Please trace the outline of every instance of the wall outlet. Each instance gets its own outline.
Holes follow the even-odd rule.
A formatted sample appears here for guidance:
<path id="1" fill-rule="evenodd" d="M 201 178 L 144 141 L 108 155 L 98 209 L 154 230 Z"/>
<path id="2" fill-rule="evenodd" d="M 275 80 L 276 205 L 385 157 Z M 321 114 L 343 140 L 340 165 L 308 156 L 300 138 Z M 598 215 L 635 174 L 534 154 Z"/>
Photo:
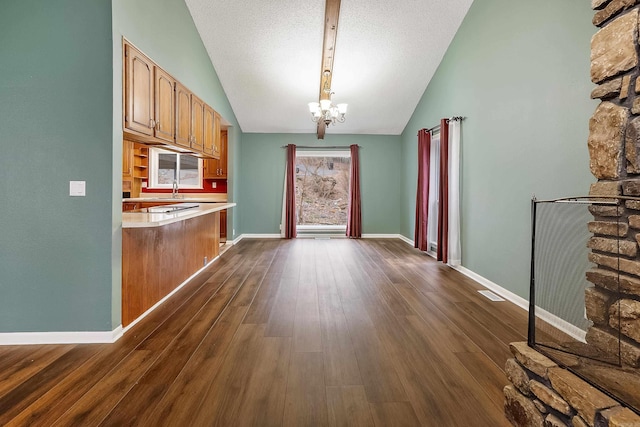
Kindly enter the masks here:
<path id="1" fill-rule="evenodd" d="M 217 184 L 214 180 L 211 185 L 212 187 L 213 188 L 217 188 Z"/>

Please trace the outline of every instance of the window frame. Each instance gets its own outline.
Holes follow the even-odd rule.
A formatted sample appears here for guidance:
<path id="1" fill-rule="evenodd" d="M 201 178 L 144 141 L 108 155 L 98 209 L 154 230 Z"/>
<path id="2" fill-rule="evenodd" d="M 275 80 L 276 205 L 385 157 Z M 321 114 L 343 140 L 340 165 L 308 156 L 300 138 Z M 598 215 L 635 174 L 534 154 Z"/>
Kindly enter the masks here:
<path id="1" fill-rule="evenodd" d="M 174 184 L 162 184 L 158 183 L 158 178 L 159 154 L 172 154 L 176 155 L 177 174 L 179 177 L 180 169 L 180 156 L 191 156 L 196 158 L 198 163 L 198 184 L 194 185 L 177 183 L 180 189 L 197 189 L 201 190 L 204 188 L 203 183 L 203 160 L 189 153 L 183 153 L 167 150 L 160 147 L 150 147 L 149 152 L 149 158 L 148 189 L 172 189 Z"/>
<path id="2" fill-rule="evenodd" d="M 351 153 L 349 149 L 337 150 L 302 150 L 298 149 L 296 152 L 296 158 L 303 157 L 338 157 L 349 158 L 351 162 Z M 346 231 L 346 225 L 314 225 L 308 224 L 304 225 L 296 224 L 296 228 L 299 234 L 308 234 L 316 232 L 322 233 L 323 232 L 342 232 Z"/>

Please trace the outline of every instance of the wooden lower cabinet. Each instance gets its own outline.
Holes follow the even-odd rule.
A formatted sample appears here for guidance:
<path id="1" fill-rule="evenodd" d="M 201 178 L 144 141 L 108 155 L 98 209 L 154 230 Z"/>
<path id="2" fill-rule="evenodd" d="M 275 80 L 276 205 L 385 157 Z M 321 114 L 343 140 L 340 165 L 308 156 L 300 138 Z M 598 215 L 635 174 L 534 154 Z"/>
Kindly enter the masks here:
<path id="1" fill-rule="evenodd" d="M 122 207 L 123 212 L 135 210 L 141 208 L 139 207 L 140 203 L 136 202 L 123 202 L 123 209 Z"/>
<path id="2" fill-rule="evenodd" d="M 220 242 L 222 243 L 227 241 L 227 212 L 227 210 L 220 211 Z"/>
<path id="3" fill-rule="evenodd" d="M 159 227 L 137 228 L 123 228 L 122 238 L 122 325 L 127 326 L 167 295 L 212 259 L 219 255 L 220 212 L 216 212 Z"/>

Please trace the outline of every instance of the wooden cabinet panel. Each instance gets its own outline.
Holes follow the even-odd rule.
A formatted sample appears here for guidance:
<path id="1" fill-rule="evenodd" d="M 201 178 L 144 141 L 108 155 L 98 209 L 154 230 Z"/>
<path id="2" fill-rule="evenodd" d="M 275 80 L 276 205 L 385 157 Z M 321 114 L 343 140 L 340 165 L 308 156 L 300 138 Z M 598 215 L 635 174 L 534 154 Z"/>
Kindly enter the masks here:
<path id="1" fill-rule="evenodd" d="M 177 82 L 176 81 L 175 90 L 176 99 L 175 104 L 175 143 L 181 147 L 190 148 L 191 132 L 191 94 L 184 86 Z"/>
<path id="2" fill-rule="evenodd" d="M 220 176 L 223 178 L 227 178 L 228 152 L 228 133 L 226 130 L 220 132 L 220 155 L 218 163 L 220 171 Z"/>
<path id="3" fill-rule="evenodd" d="M 133 175 L 134 153 L 134 143 L 131 141 L 123 140 L 123 161 L 122 172 L 123 178 L 131 178 Z"/>
<path id="4" fill-rule="evenodd" d="M 226 242 L 227 238 L 227 212 L 226 210 L 222 210 L 221 212 L 220 210 L 220 242 Z"/>
<path id="5" fill-rule="evenodd" d="M 154 93 L 155 103 L 155 136 L 160 139 L 170 143 L 174 143 L 175 123 L 174 115 L 175 113 L 175 93 L 174 95 L 175 80 L 167 73 L 158 67 L 155 67 L 155 89 Z"/>
<path id="6" fill-rule="evenodd" d="M 191 94 L 191 148 L 197 151 L 203 151 L 204 115 L 204 102 L 199 98 L 193 94 Z"/>
<path id="7" fill-rule="evenodd" d="M 204 264 L 219 255 L 219 212 L 209 214 L 159 227 L 139 228 L 126 228 L 122 230 L 122 325 L 126 326 L 132 322 L 201 268 Z"/>
<path id="8" fill-rule="evenodd" d="M 146 179 L 148 178 L 148 147 L 142 144 L 135 143 L 133 147 L 133 178 Z"/>
<path id="9" fill-rule="evenodd" d="M 212 156 L 217 159 L 220 159 L 221 153 L 221 120 L 220 115 L 216 112 L 213 113 L 215 114 L 214 121 L 214 131 L 213 129 L 214 134 L 213 149 Z"/>
<path id="10" fill-rule="evenodd" d="M 154 105 L 153 101 L 154 93 L 153 89 L 154 83 L 154 66 L 151 60 L 136 49 L 129 45 L 125 45 L 125 121 L 124 125 L 126 129 L 132 130 L 149 136 L 153 136 L 153 111 Z"/>
<path id="11" fill-rule="evenodd" d="M 210 106 L 205 104 L 204 107 L 204 125 L 203 148 L 203 153 L 209 155 L 214 155 L 215 128 L 215 117 L 216 113 L 214 111 Z"/>

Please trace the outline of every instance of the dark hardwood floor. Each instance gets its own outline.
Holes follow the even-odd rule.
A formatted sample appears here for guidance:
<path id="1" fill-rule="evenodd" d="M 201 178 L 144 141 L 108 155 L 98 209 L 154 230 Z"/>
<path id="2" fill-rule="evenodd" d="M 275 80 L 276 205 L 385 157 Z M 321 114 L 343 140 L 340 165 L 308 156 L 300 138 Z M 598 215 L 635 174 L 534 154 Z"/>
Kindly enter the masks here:
<path id="1" fill-rule="evenodd" d="M 508 342 L 526 340 L 526 312 L 508 302 L 492 302 L 476 292 L 480 285 L 398 240 L 299 239 L 295 240 L 244 240 L 224 253 L 221 258 L 113 344 L 28 346 L 0 347 L 0 426 L 325 426 L 508 426 L 503 413 L 502 388 L 508 383 L 502 368 L 509 355 Z"/>

